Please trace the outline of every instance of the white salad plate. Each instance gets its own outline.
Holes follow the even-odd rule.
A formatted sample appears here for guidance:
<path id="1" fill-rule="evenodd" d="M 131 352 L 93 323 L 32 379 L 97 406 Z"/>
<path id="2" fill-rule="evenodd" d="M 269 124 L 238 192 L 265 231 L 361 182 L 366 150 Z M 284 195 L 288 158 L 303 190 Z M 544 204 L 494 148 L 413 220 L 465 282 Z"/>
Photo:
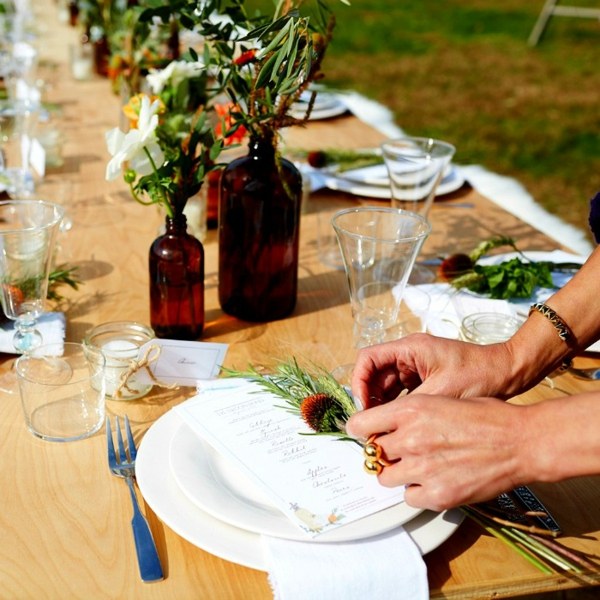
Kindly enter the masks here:
<path id="1" fill-rule="evenodd" d="M 170 469 L 169 450 L 172 440 L 179 432 L 183 421 L 175 411 L 171 410 L 156 421 L 144 436 L 139 448 L 136 464 L 136 478 L 144 499 L 158 517 L 176 533 L 192 544 L 220 558 L 251 568 L 266 571 L 267 567 L 262 551 L 261 535 L 228 524 L 200 509 L 181 491 Z M 456 530 L 464 518 L 458 509 L 439 513 L 424 511 L 403 525 L 423 555 L 430 552 L 447 540 Z"/>
<path id="2" fill-rule="evenodd" d="M 303 541 L 310 539 L 299 527 L 273 505 L 267 496 L 243 472 L 195 434 L 185 423 L 172 438 L 169 451 L 171 474 L 187 498 L 201 509 L 215 517 L 234 526 L 257 533 L 288 539 Z M 356 540 L 387 532 L 417 516 L 421 511 L 402 502 L 391 507 L 342 526 L 320 534 L 311 541 L 317 542 L 335 542 Z"/>
<path id="3" fill-rule="evenodd" d="M 363 169 L 356 169 L 342 173 L 327 175 L 324 179 L 325 186 L 330 189 L 355 195 L 373 198 L 391 200 L 391 191 L 389 185 L 389 180 L 387 177 L 383 178 L 378 176 L 379 171 L 374 171 L 372 167 L 367 167 Z M 436 197 L 442 196 L 453 192 L 461 188 L 465 182 L 465 178 L 461 170 L 455 166 L 451 167 L 438 186 L 436 193 Z M 364 179 L 359 171 L 366 171 Z"/>

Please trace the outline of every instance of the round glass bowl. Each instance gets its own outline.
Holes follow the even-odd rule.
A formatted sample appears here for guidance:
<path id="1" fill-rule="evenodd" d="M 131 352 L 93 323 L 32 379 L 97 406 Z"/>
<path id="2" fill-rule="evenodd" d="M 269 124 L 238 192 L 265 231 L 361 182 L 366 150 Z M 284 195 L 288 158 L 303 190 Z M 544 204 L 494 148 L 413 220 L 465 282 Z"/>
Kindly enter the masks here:
<path id="1" fill-rule="evenodd" d="M 461 332 L 464 340 L 474 343 L 481 344 L 489 344 L 502 342 L 508 340 L 519 328 L 522 324 L 521 320 L 506 314 L 496 313 L 474 313 L 464 318 L 461 325 Z"/>
<path id="2" fill-rule="evenodd" d="M 152 384 L 138 382 L 136 372 L 130 374 L 122 386 L 121 383 L 129 369 L 138 357 L 139 348 L 156 337 L 151 327 L 137 322 L 125 321 L 116 321 L 102 324 L 95 327 L 88 332 L 83 340 L 84 344 L 100 349 L 106 358 L 105 377 L 106 397 L 115 400 L 132 400 L 140 398 L 147 394 L 152 388 Z"/>

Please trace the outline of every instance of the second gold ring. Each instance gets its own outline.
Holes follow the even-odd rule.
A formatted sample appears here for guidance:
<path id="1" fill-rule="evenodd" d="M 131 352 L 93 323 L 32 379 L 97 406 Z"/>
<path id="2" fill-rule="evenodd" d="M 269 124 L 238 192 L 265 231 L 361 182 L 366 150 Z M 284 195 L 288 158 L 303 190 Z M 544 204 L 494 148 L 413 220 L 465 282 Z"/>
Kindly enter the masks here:
<path id="1" fill-rule="evenodd" d="M 384 456 L 383 450 L 380 445 L 376 443 L 376 433 L 375 435 L 370 436 L 363 447 L 363 454 L 365 458 L 364 463 L 364 468 L 367 473 L 378 475 L 382 472 L 384 468 L 393 464 L 387 460 Z"/>

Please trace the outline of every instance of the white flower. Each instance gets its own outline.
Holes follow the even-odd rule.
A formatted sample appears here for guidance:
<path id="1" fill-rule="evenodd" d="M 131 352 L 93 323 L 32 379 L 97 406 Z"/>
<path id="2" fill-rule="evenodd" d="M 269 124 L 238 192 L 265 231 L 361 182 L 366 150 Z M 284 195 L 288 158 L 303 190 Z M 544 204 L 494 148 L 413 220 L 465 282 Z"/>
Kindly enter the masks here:
<path id="1" fill-rule="evenodd" d="M 131 129 L 126 135 L 118 127 L 107 132 L 105 136 L 108 150 L 112 157 L 106 168 L 106 180 L 113 180 L 120 174 L 124 163 L 141 175 L 147 175 L 153 172 L 153 166 L 145 150 L 147 150 L 157 168 L 163 165 L 165 159 L 164 154 L 157 141 L 155 131 L 158 124 L 158 112 L 160 105 L 158 99 L 151 103 L 147 96 L 142 96 L 137 128 Z"/>
<path id="2" fill-rule="evenodd" d="M 203 62 L 173 61 L 163 69 L 151 69 L 146 79 L 154 94 L 159 94 L 164 90 L 165 86 L 169 84 L 176 88 L 183 80 L 199 75 L 204 68 Z"/>

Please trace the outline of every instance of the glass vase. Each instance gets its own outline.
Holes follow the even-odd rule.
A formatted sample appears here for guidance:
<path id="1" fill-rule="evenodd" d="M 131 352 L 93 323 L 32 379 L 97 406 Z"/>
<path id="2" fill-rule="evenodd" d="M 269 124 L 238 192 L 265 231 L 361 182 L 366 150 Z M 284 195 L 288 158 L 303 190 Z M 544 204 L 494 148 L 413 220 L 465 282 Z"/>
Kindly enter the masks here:
<path id="1" fill-rule="evenodd" d="M 204 249 L 200 241 L 188 233 L 185 215 L 178 215 L 172 218 L 166 217 L 165 232 L 152 243 L 149 254 L 150 294 L 150 313 L 151 325 L 157 337 L 162 338 L 185 340 L 195 340 L 200 337 L 204 324 Z"/>
<path id="2" fill-rule="evenodd" d="M 300 172 L 290 161 L 277 156 L 273 138 L 262 138 L 250 140 L 248 155 L 237 159 L 227 165 L 221 175 L 219 214 L 219 299 L 222 309 L 230 315 L 249 321 L 267 321 L 283 318 L 292 312 L 296 304 L 298 269 L 298 251 L 302 180 Z"/>

